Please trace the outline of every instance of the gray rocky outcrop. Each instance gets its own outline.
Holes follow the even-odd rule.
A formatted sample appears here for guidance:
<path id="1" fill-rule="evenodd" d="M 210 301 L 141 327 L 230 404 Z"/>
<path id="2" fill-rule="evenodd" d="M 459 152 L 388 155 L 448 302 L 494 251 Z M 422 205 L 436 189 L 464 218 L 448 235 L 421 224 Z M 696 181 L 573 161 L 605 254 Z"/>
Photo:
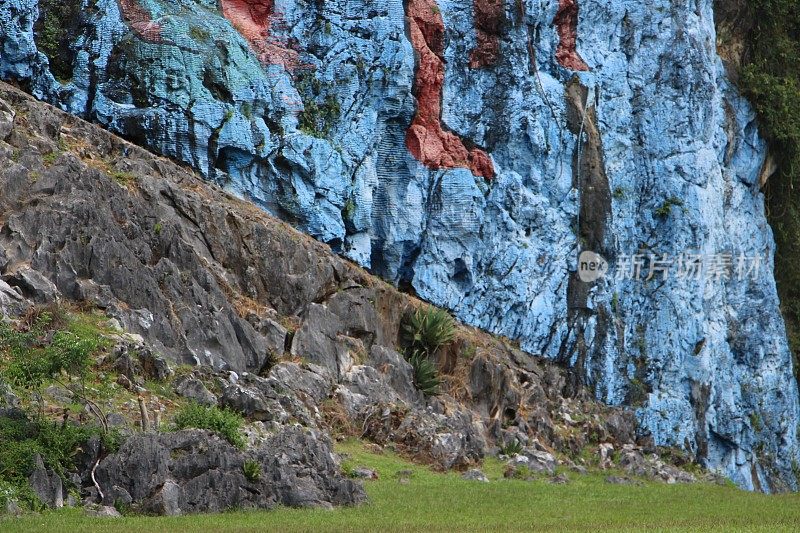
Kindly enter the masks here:
<path id="1" fill-rule="evenodd" d="M 365 500 L 364 491 L 359 484 L 342 476 L 328 440 L 318 432 L 295 427 L 285 427 L 265 440 L 259 448 L 243 452 L 213 434 L 198 430 L 187 430 L 171 433 L 138 435 L 129 439 L 120 450 L 102 460 L 97 469 L 96 475 L 104 496 L 104 505 L 113 505 L 115 499 L 125 500 L 145 512 L 168 515 L 202 512 L 215 512 L 238 508 L 272 508 L 278 505 L 297 507 L 327 507 L 357 504 Z M 258 479 L 248 479 L 244 472 L 244 461 L 256 461 L 262 470 Z"/>

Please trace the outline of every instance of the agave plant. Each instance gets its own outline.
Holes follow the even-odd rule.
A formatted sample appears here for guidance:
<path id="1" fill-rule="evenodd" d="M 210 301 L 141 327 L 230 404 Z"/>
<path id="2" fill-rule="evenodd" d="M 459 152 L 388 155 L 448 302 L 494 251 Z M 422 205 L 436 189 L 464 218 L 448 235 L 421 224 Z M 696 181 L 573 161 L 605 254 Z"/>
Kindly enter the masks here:
<path id="1" fill-rule="evenodd" d="M 439 388 L 441 381 L 438 377 L 438 372 L 435 365 L 430 360 L 425 351 L 413 351 L 407 359 L 411 365 L 413 370 L 413 380 L 417 389 L 427 396 L 435 396 L 439 394 Z"/>
<path id="2" fill-rule="evenodd" d="M 446 311 L 432 307 L 425 309 L 419 309 L 414 312 L 403 327 L 403 337 L 411 352 L 424 351 L 428 355 L 433 355 L 438 348 L 453 341 L 455 337 L 455 327 L 454 320 Z"/>

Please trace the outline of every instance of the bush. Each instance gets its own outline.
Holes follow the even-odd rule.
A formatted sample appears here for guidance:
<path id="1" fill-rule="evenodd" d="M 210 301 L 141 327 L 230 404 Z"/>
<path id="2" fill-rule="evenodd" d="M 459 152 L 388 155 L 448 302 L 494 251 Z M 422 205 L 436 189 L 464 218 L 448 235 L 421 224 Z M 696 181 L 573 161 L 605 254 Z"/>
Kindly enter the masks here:
<path id="1" fill-rule="evenodd" d="M 15 385 L 27 388 L 36 388 L 52 377 L 62 372 L 77 376 L 83 376 L 90 365 L 92 357 L 109 345 L 109 340 L 105 339 L 97 326 L 85 317 L 68 316 L 58 309 L 39 310 L 31 319 L 28 325 L 17 329 L 6 323 L 0 324 L 0 371 L 5 379 Z"/>
<path id="2" fill-rule="evenodd" d="M 413 380 L 417 389 L 427 396 L 435 396 L 439 394 L 439 388 L 441 381 L 438 376 L 438 371 L 425 352 L 417 351 L 411 354 L 407 359 L 413 370 Z"/>
<path id="3" fill-rule="evenodd" d="M 518 440 L 513 440 L 500 448 L 500 453 L 507 456 L 512 457 L 519 454 L 523 452 L 523 447 Z"/>
<path id="4" fill-rule="evenodd" d="M 38 0 L 39 16 L 34 25 L 34 37 L 38 50 L 48 57 L 50 69 L 55 78 L 63 83 L 71 80 L 77 55 L 75 47 L 72 43 L 80 33 L 82 1 L 74 0 Z"/>
<path id="5" fill-rule="evenodd" d="M 418 309 L 410 315 L 402 327 L 402 336 L 406 346 L 406 358 L 413 368 L 413 378 L 415 386 L 426 395 L 430 396 L 437 395 L 441 384 L 435 364 L 430 359 L 440 347 L 450 343 L 454 340 L 456 331 L 454 319 L 445 311 L 434 307 L 429 307 L 425 309 Z"/>
<path id="6" fill-rule="evenodd" d="M 745 63 L 741 78 L 741 88 L 758 113 L 761 133 L 770 144 L 772 154 L 778 164 L 778 173 L 770 178 L 765 188 L 768 219 L 773 229 L 777 247 L 775 258 L 775 274 L 790 343 L 795 357 L 795 370 L 800 370 L 797 364 L 797 357 L 800 352 L 800 199 L 795 190 L 795 185 L 800 182 L 800 108 L 797 104 L 800 100 L 800 4 L 795 0 L 753 0 L 747 3 L 742 19 L 753 22 L 747 40 Z"/>
<path id="7" fill-rule="evenodd" d="M 238 448 L 244 448 L 245 441 L 240 431 L 243 425 L 244 421 L 241 415 L 228 409 L 221 409 L 214 406 L 207 407 L 194 403 L 189 403 L 180 409 L 174 420 L 175 428 L 180 429 L 193 428 L 210 430 L 216 433 Z"/>
<path id="8" fill-rule="evenodd" d="M 119 435 L 115 433 L 106 435 L 99 426 L 62 424 L 40 419 L 31 419 L 19 412 L 13 415 L 0 417 L 0 495 L 0 499 L 16 499 L 37 510 L 42 505 L 30 489 L 27 479 L 33 470 L 37 453 L 41 457 L 46 467 L 50 468 L 66 481 L 66 473 L 74 467 L 73 458 L 78 448 L 94 436 L 100 437 L 106 450 L 114 449 L 118 445 Z"/>
<path id="9" fill-rule="evenodd" d="M 456 331 L 454 321 L 450 315 L 444 310 L 428 306 L 426 310 L 418 309 L 411 315 L 403 327 L 403 336 L 411 352 L 423 351 L 432 356 L 441 346 L 448 344 L 454 340 Z"/>

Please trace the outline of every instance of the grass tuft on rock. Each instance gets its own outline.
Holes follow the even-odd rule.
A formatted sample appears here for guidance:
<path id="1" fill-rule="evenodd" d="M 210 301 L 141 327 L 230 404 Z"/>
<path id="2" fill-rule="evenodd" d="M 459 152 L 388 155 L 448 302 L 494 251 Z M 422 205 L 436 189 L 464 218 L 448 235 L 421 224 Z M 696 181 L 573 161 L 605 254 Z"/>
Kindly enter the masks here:
<path id="1" fill-rule="evenodd" d="M 253 483 L 259 481 L 262 475 L 262 470 L 261 466 L 259 462 L 254 460 L 246 460 L 243 465 L 243 474 L 247 480 Z"/>
<path id="2" fill-rule="evenodd" d="M 241 429 L 244 423 L 243 416 L 229 409 L 221 409 L 215 406 L 209 407 L 203 406 L 196 403 L 189 403 L 182 407 L 175 416 L 174 423 L 177 430 L 190 428 L 211 430 L 224 438 L 231 444 L 242 450 L 245 446 L 245 440 L 241 433 Z"/>

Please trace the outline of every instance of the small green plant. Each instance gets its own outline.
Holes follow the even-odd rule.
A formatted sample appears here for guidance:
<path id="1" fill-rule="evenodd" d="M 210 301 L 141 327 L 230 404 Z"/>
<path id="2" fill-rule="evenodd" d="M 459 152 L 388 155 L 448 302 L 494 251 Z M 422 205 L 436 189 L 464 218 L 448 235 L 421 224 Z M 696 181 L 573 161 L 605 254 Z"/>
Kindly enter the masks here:
<path id="1" fill-rule="evenodd" d="M 189 31 L 190 36 L 193 40 L 198 41 L 207 41 L 210 36 L 209 32 L 203 28 L 196 26 L 192 26 Z"/>
<path id="2" fill-rule="evenodd" d="M 468 344 L 464 350 L 461 355 L 464 359 L 468 361 L 472 361 L 475 357 L 477 353 L 477 347 L 473 344 Z"/>
<path id="3" fill-rule="evenodd" d="M 403 337 L 412 353 L 422 351 L 429 355 L 433 355 L 440 347 L 450 343 L 455 339 L 456 328 L 454 320 L 446 311 L 433 307 L 429 307 L 425 309 L 418 309 L 411 315 L 403 326 Z"/>
<path id="4" fill-rule="evenodd" d="M 51 469 L 65 481 L 67 480 L 67 471 L 73 467 L 73 458 L 76 450 L 94 436 L 99 436 L 104 447 L 111 450 L 118 442 L 118 434 L 107 434 L 98 426 L 65 424 L 57 423 L 39 418 L 30 419 L 27 415 L 19 412 L 11 415 L 0 417 L 0 494 L 0 499 L 7 498 L 18 500 L 34 510 L 42 509 L 41 503 L 31 490 L 28 481 L 28 477 L 35 467 L 36 455 L 40 456 L 45 466 Z"/>
<path id="5" fill-rule="evenodd" d="M 134 183 L 135 177 L 130 173 L 122 171 L 114 171 L 111 175 L 112 179 L 122 186 L 127 187 Z"/>
<path id="6" fill-rule="evenodd" d="M 645 404 L 649 394 L 647 386 L 638 378 L 632 378 L 629 383 L 627 403 L 632 406 L 640 406 Z"/>
<path id="7" fill-rule="evenodd" d="M 438 395 L 441 383 L 436 366 L 431 360 L 439 348 L 452 342 L 455 338 L 456 329 L 454 321 L 448 313 L 438 308 L 430 307 L 423 309 L 418 309 L 408 317 L 402 328 L 402 336 L 406 344 L 406 358 L 412 367 L 415 386 L 427 396 Z"/>
<path id="8" fill-rule="evenodd" d="M 131 516 L 134 514 L 131 505 L 120 499 L 115 499 L 113 506 L 122 516 Z"/>
<path id="9" fill-rule="evenodd" d="M 355 201 L 351 198 L 348 198 L 345 204 L 344 208 L 342 212 L 344 220 L 352 220 L 357 208 Z"/>
<path id="10" fill-rule="evenodd" d="M 154 225 L 153 230 L 153 231 L 156 236 L 160 235 L 163 229 L 163 226 L 161 222 L 158 222 Z"/>
<path id="11" fill-rule="evenodd" d="M 749 416 L 751 426 L 756 432 L 760 432 L 763 427 L 763 423 L 760 414 L 756 412 L 752 412 Z"/>
<path id="12" fill-rule="evenodd" d="M 318 104 L 316 100 L 310 99 L 304 102 L 304 109 L 298 117 L 298 128 L 306 134 L 317 137 L 325 137 L 329 135 L 333 127 L 339 119 L 341 112 L 340 104 L 334 95 L 328 95 L 322 104 Z"/>
<path id="13" fill-rule="evenodd" d="M 45 166 L 48 167 L 52 166 L 60 155 L 60 151 L 53 151 L 42 156 L 42 160 Z"/>
<path id="14" fill-rule="evenodd" d="M 512 457 L 519 454 L 523 452 L 523 445 L 516 439 L 503 445 L 500 449 L 500 453 L 507 456 Z"/>
<path id="15" fill-rule="evenodd" d="M 680 198 L 674 197 L 670 197 L 663 202 L 661 206 L 654 210 L 654 215 L 658 217 L 668 217 L 671 213 L 673 207 L 681 207 L 685 204 L 683 202 Z"/>
<path id="16" fill-rule="evenodd" d="M 794 370 L 800 378 L 800 278 L 800 197 L 795 193 L 800 173 L 800 108 L 797 104 L 800 98 L 800 4 L 795 0 L 751 0 L 741 3 L 743 10 L 741 20 L 748 21 L 744 62 L 739 83 L 743 92 L 758 113 L 759 132 L 770 143 L 770 155 L 777 167 L 775 174 L 762 176 L 767 180 L 763 187 L 767 207 L 766 213 L 774 234 L 777 250 L 775 254 L 775 276 L 781 303 L 781 310 L 786 322 L 789 343 L 794 357 Z"/>
<path id="17" fill-rule="evenodd" d="M 231 444 L 239 448 L 244 448 L 245 442 L 241 432 L 244 421 L 241 415 L 228 409 L 221 409 L 215 406 L 207 407 L 192 402 L 183 406 L 175 416 L 174 423 L 176 429 L 185 429 L 189 428 L 206 429 L 214 432 L 224 438 Z"/>
<path id="18" fill-rule="evenodd" d="M 37 4 L 39 16 L 34 25 L 34 37 L 38 50 L 48 57 L 49 70 L 60 83 L 67 83 L 72 79 L 75 60 L 77 53 L 72 43 L 81 20 L 82 2 L 75 0 L 40 0 Z"/>
<path id="19" fill-rule="evenodd" d="M 260 480 L 262 473 L 262 469 L 260 463 L 257 461 L 248 459 L 244 461 L 243 468 L 243 472 L 246 479 L 252 483 L 254 483 Z"/>
<path id="20" fill-rule="evenodd" d="M 356 476 L 355 470 L 356 470 L 355 466 L 349 462 L 344 462 L 341 466 L 341 472 L 344 477 L 351 478 L 355 478 Z"/>
<path id="21" fill-rule="evenodd" d="M 613 192 L 613 198 L 618 200 L 622 200 L 626 198 L 627 192 L 624 187 L 616 187 Z"/>

